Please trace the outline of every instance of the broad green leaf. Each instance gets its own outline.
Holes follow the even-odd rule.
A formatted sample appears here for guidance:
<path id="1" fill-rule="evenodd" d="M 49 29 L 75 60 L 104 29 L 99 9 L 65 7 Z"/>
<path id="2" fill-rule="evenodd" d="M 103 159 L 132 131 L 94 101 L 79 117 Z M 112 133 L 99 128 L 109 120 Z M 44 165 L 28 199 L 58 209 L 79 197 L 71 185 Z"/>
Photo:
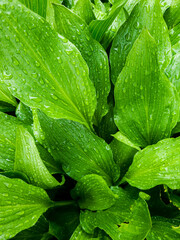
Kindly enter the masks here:
<path id="1" fill-rule="evenodd" d="M 55 19 L 54 12 L 53 4 L 55 3 L 56 4 L 60 4 L 64 1 L 62 0 L 47 0 L 47 6 L 46 15 L 46 19 L 50 24 L 52 27 L 56 29 Z"/>
<path id="2" fill-rule="evenodd" d="M 33 123 L 32 110 L 27 106 L 21 102 L 18 105 L 17 110 L 16 108 L 16 113 L 17 119 L 25 123 L 26 124 L 31 125 Z"/>
<path id="3" fill-rule="evenodd" d="M 28 8 L 30 9 L 41 16 L 45 18 L 46 18 L 46 17 L 47 1 L 50 1 L 48 0 L 18 0 L 22 3 Z"/>
<path id="4" fill-rule="evenodd" d="M 112 181 L 116 181 L 119 176 L 119 170 L 116 164 L 114 163 L 112 153 L 110 147 L 105 142 L 105 141 L 98 137 L 89 130 L 84 126 L 78 123 L 71 121 L 63 119 L 58 120 L 52 119 L 48 117 L 42 112 L 38 112 L 38 119 L 43 133 L 43 137 L 42 141 L 48 148 L 54 158 L 57 162 L 62 163 L 63 169 L 69 176 L 78 181 L 84 176 L 88 174 L 96 174 L 102 176 L 108 183 L 110 185 Z"/>
<path id="5" fill-rule="evenodd" d="M 74 5 L 72 8 L 73 12 L 79 16 L 88 24 L 93 20 L 95 19 L 95 18 L 92 8 L 91 1 L 89 0 L 76 0 Z"/>
<path id="6" fill-rule="evenodd" d="M 30 183 L 37 186 L 45 189 L 49 189 L 60 185 L 60 183 L 51 175 L 41 159 L 37 148 L 34 140 L 30 133 L 24 128 L 24 127 L 21 126 L 17 127 L 16 140 L 16 147 L 15 160 L 14 169 L 17 171 L 24 173 L 29 177 L 30 181 Z"/>
<path id="7" fill-rule="evenodd" d="M 13 237 L 18 233 L 23 230 L 32 227 L 36 223 L 39 218 L 48 208 L 52 206 L 52 202 L 44 190 L 34 186 L 28 184 L 19 179 L 10 179 L 6 177 L 0 175 L 0 187 L 1 185 L 0 192 L 1 197 L 0 200 L 0 233 L 1 239 L 9 239 Z"/>
<path id="8" fill-rule="evenodd" d="M 180 23 L 180 4 L 179 0 L 172 0 L 170 7 L 171 8 L 168 8 L 164 14 L 164 17 L 167 24 L 169 28 L 173 28 L 175 26 L 179 23 Z"/>
<path id="9" fill-rule="evenodd" d="M 137 39 L 143 28 L 146 28 L 154 38 L 157 44 L 158 48 L 158 61 L 160 65 L 160 68 L 165 69 L 170 61 L 171 59 L 171 45 L 170 41 L 167 27 L 162 15 L 159 0 L 141 0 L 134 8 L 130 16 L 126 22 L 122 25 L 115 37 L 112 45 L 110 54 L 111 70 L 111 74 L 112 82 L 115 83 L 119 74 L 122 70 L 126 61 L 126 59 L 136 39 Z M 136 58 L 132 60 L 136 62 Z"/>
<path id="10" fill-rule="evenodd" d="M 144 150 L 138 152 L 135 156 L 133 162 L 125 176 L 124 180 L 125 180 L 131 185 L 140 189 L 149 189 L 161 184 L 166 184 L 169 188 L 174 189 L 180 189 L 180 163 L 179 159 L 180 151 L 180 137 L 174 139 L 165 139 L 161 141 L 154 145 L 146 147 Z"/>
<path id="11" fill-rule="evenodd" d="M 50 116 L 56 118 L 65 118 L 80 122 L 87 126 L 91 124 L 91 120 L 96 106 L 95 89 L 89 77 L 89 72 L 86 64 L 76 47 L 66 39 L 55 32 L 45 20 L 22 5 L 15 0 L 10 1 L 6 0 L 0 1 L 0 27 L 2 34 L 1 42 L 0 46 L 1 50 L 1 56 L 0 63 L 9 70 L 0 73 L 0 77 L 7 86 L 13 95 L 21 100 L 25 104 L 30 107 L 38 108 L 42 110 Z"/>
<path id="12" fill-rule="evenodd" d="M 173 46 L 179 42 L 180 42 L 180 24 L 179 22 L 176 26 L 169 30 L 170 38 L 172 46 Z M 180 47 L 179 50 L 180 52 Z"/>
<path id="13" fill-rule="evenodd" d="M 54 5 L 55 13 L 55 17 L 57 29 L 58 32 L 72 42 L 78 49 L 81 53 L 89 68 L 89 75 L 96 89 L 97 101 L 97 105 L 95 113 L 95 124 L 97 125 L 100 123 L 101 119 L 107 112 L 107 98 L 110 91 L 109 68 L 108 58 L 106 53 L 101 45 L 96 41 L 92 38 L 88 28 L 88 26 L 85 22 L 72 12 L 63 6 L 61 5 Z"/>
<path id="14" fill-rule="evenodd" d="M 155 143 L 164 138 L 169 137 L 173 128 L 176 124 L 178 119 L 179 106 L 178 105 L 178 97 L 174 87 L 163 73 L 159 69 L 157 58 L 157 50 L 156 43 L 147 30 L 143 30 L 139 37 L 135 42 L 127 58 L 125 66 L 118 78 L 115 88 L 115 122 L 121 134 L 131 141 L 135 146 L 143 147 Z M 135 59 L 140 64 L 134 64 Z"/>
<path id="15" fill-rule="evenodd" d="M 139 0 L 126 0 L 128 1 L 124 4 L 126 5 L 124 6 L 128 13 L 130 14 L 137 3 L 141 1 Z"/>
<path id="16" fill-rule="evenodd" d="M 132 163 L 132 161 L 134 156 L 137 151 L 138 150 L 126 144 L 117 140 L 118 139 L 113 139 L 113 140 L 110 144 L 111 150 L 112 148 L 113 156 L 114 160 L 119 167 L 120 165 L 120 169 L 121 177 L 126 173 L 129 167 Z"/>
<path id="17" fill-rule="evenodd" d="M 49 227 L 49 225 L 46 219 L 42 216 L 34 226 L 28 229 L 24 230 L 19 233 L 14 237 L 13 236 L 12 240 L 40 240 L 40 239 L 42 240 L 43 236 L 44 236 L 48 233 Z"/>
<path id="18" fill-rule="evenodd" d="M 117 198 L 117 195 L 116 195 L 111 191 L 106 182 L 102 177 L 94 174 L 90 174 L 85 176 L 79 180 L 72 192 L 72 194 L 73 198 L 77 199 L 79 205 L 81 209 L 88 209 L 93 211 L 98 210 L 103 210 L 107 209 L 112 206 L 115 202 Z"/>
<path id="19" fill-rule="evenodd" d="M 87 239 L 91 240 L 94 239 L 92 234 L 88 234 L 84 231 L 80 225 L 79 225 L 74 232 L 70 239 L 71 240 L 86 240 L 84 239 L 89 240 Z"/>
<path id="20" fill-rule="evenodd" d="M 96 40 L 100 42 L 103 38 L 106 32 L 109 28 L 119 13 L 122 8 L 125 1 L 125 0 L 121 2 L 114 5 L 111 10 L 109 14 L 106 19 L 100 20 L 95 20 L 90 23 L 89 27 L 92 37 Z"/>
<path id="21" fill-rule="evenodd" d="M 173 219 L 160 217 L 156 216 L 158 217 L 152 217 L 152 228 L 147 237 L 145 238 L 148 240 L 175 240 L 180 239 L 180 233 L 178 233 L 173 229 L 179 226 L 180 222 L 180 220 Z"/>
<path id="22" fill-rule="evenodd" d="M 11 94 L 7 87 L 3 86 L 5 85 L 0 84 L 0 102 L 2 102 L 10 104 L 15 107 L 17 106 L 17 103 L 15 99 Z"/>
<path id="23" fill-rule="evenodd" d="M 143 199 L 139 198 L 135 201 L 129 198 L 127 194 L 124 195 L 123 191 L 121 190 L 120 200 L 113 206 L 107 210 L 94 212 L 86 211 L 81 213 L 80 219 L 82 228 L 88 233 L 91 234 L 93 230 L 97 227 L 103 230 L 114 240 L 120 239 L 125 240 L 131 240 L 133 239 L 144 240 L 151 227 L 151 220 L 147 204 Z M 123 202 L 120 206 L 120 204 L 123 198 Z"/>
<path id="24" fill-rule="evenodd" d="M 20 124 L 20 123 L 16 118 L 3 113 L 0 113 L 0 169 L 1 169 L 6 171 L 13 170 L 15 155 L 16 136 L 16 126 Z"/>
<path id="25" fill-rule="evenodd" d="M 92 4 L 93 8 L 93 11 L 96 19 L 100 19 L 98 20 L 102 19 L 107 16 L 107 12 L 105 7 L 103 3 L 102 4 L 101 0 L 95 0 L 93 6 Z"/>
<path id="26" fill-rule="evenodd" d="M 57 207 L 51 210 L 50 209 L 46 215 L 46 217 L 49 223 L 49 233 L 56 237 L 59 240 L 70 239 L 71 236 L 74 231 L 78 225 L 79 223 L 79 211 L 78 207 L 71 205 L 73 206 L 61 207 L 57 208 Z"/>

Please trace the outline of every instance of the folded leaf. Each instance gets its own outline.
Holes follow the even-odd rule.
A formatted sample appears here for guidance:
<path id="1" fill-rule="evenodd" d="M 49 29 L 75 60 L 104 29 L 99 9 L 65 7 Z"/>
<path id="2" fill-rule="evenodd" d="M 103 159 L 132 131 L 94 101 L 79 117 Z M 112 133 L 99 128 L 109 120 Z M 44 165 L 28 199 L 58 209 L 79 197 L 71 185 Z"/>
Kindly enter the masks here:
<path id="1" fill-rule="evenodd" d="M 172 28 L 177 25 L 180 21 L 180 7 L 179 0 L 172 0 L 170 7 L 171 8 L 168 8 L 166 12 L 164 14 L 164 18 L 169 28 Z"/>
<path id="2" fill-rule="evenodd" d="M 102 46 L 92 38 L 88 28 L 88 26 L 85 22 L 72 12 L 63 6 L 59 5 L 54 5 L 55 13 L 55 17 L 57 29 L 58 32 L 72 42 L 78 49 L 81 53 L 89 68 L 89 75 L 96 89 L 97 99 L 97 105 L 95 115 L 95 124 L 97 125 L 100 123 L 101 119 L 107 112 L 107 98 L 110 91 L 109 68 L 108 58 L 106 53 Z"/>
<path id="3" fill-rule="evenodd" d="M 178 98 L 174 88 L 167 78 L 159 69 L 157 59 L 157 50 L 155 42 L 147 30 L 143 30 L 139 37 L 135 42 L 127 58 L 126 64 L 118 78 L 115 88 L 115 122 L 119 129 L 120 133 L 130 140 L 134 145 L 142 147 L 155 143 L 162 139 L 170 136 L 172 128 L 177 124 L 179 108 L 178 103 Z M 134 64 L 135 59 L 140 64 Z"/>
<path id="4" fill-rule="evenodd" d="M 88 68 L 81 55 L 74 45 L 51 29 L 49 24 L 42 18 L 14 0 L 10 2 L 7 0 L 2 0 L 0 3 L 1 14 L 0 12 L 0 28 L 3 33 L 0 46 L 1 50 L 1 55 L 0 64 L 7 67 L 4 72 L 0 72 L 0 77 L 7 86 L 13 95 L 21 100 L 25 104 L 31 107 L 37 107 L 45 112 L 50 116 L 56 118 L 65 118 L 80 122 L 87 126 L 92 124 L 90 123 L 96 107 L 95 90 L 93 85 L 89 78 L 89 73 Z"/>
<path id="5" fill-rule="evenodd" d="M 172 46 L 173 46 L 179 42 L 180 42 L 180 23 L 178 23 L 175 27 L 169 30 L 170 38 Z M 179 50 L 180 52 L 180 47 Z"/>
<path id="6" fill-rule="evenodd" d="M 180 220 L 163 218 L 164 217 L 160 217 L 156 216 L 158 217 L 152 217 L 152 228 L 147 237 L 145 238 L 148 240 L 175 240 L 180 238 L 180 233 L 178 233 L 173 229 L 179 226 L 180 222 Z"/>
<path id="7" fill-rule="evenodd" d="M 21 102 L 18 105 L 17 109 L 16 110 L 16 115 L 18 119 L 19 120 L 27 124 L 31 125 L 33 122 L 32 114 L 32 110 L 27 106 Z"/>
<path id="8" fill-rule="evenodd" d="M 52 155 L 57 162 L 62 163 L 64 171 L 72 178 L 78 181 L 84 176 L 88 174 L 96 174 L 102 176 L 108 183 L 110 185 L 112 181 L 116 181 L 119 176 L 119 170 L 116 164 L 114 163 L 112 153 L 110 147 L 101 139 L 94 134 L 84 126 L 78 123 L 71 121 L 63 119 L 59 120 L 52 119 L 48 117 L 42 112 L 38 112 L 38 118 L 41 129 L 43 136 L 42 143 L 47 146 Z"/>
<path id="9" fill-rule="evenodd" d="M 126 22 L 122 25 L 115 37 L 112 45 L 110 54 L 111 70 L 111 74 L 112 82 L 115 83 L 119 74 L 122 70 L 126 61 L 126 59 L 135 41 L 138 37 L 143 28 L 146 28 L 154 38 L 157 44 L 158 48 L 158 61 L 160 65 L 160 68 L 165 69 L 170 61 L 171 59 L 171 45 L 170 41 L 167 27 L 162 15 L 159 0 L 141 0 L 134 8 L 130 16 Z M 136 57 L 133 62 L 137 62 Z"/>
<path id="10" fill-rule="evenodd" d="M 73 190 L 72 193 L 73 198 L 78 199 L 78 202 L 81 209 L 88 209 L 93 211 L 98 210 L 103 210 L 107 209 L 112 206 L 115 202 L 118 196 L 113 193 L 108 186 L 104 179 L 100 176 L 93 174 L 89 174 L 80 179 Z"/>
<path id="11" fill-rule="evenodd" d="M 104 211 L 91 212 L 89 211 L 81 212 L 80 219 L 82 228 L 88 233 L 91 234 L 95 228 L 99 228 L 103 230 L 114 240 L 120 239 L 125 240 L 131 240 L 133 239 L 144 240 L 151 227 L 151 220 L 147 204 L 144 200 L 140 198 L 135 201 L 129 198 L 128 194 L 123 194 L 123 191 L 121 190 L 120 200 L 112 207 Z M 120 204 L 123 198 L 123 202 L 127 202 Z"/>
<path id="12" fill-rule="evenodd" d="M 47 4 L 46 15 L 46 19 L 50 24 L 52 27 L 53 28 L 57 29 L 56 28 L 55 20 L 54 11 L 53 5 L 54 3 L 56 4 L 60 4 L 65 1 L 61 0 L 47 0 Z"/>
<path id="13" fill-rule="evenodd" d="M 1 101 L 5 103 L 11 104 L 11 105 L 16 107 L 17 105 L 17 103 L 15 99 L 11 94 L 7 87 L 1 84 L 0 85 L 0 103 Z"/>
<path id="14" fill-rule="evenodd" d="M 48 208 L 52 206 L 52 202 L 49 198 L 45 191 L 41 189 L 28 184 L 19 179 L 10 179 L 6 177 L 0 175 L 0 187 L 1 185 L 0 192 L 1 197 L 0 200 L 0 233 L 1 239 L 10 239 L 18 233 L 23 230 L 32 227 L 36 223 L 39 218 Z"/>
<path id="15" fill-rule="evenodd" d="M 92 9 L 91 2 L 90 0 L 77 0 L 75 1 L 74 2 L 74 6 L 72 8 L 73 12 L 79 16 L 88 24 L 93 20 L 95 19 L 95 17 Z"/>
<path id="16" fill-rule="evenodd" d="M 165 184 L 169 187 L 173 189 L 180 189 L 180 163 L 179 159 L 180 151 L 180 137 L 179 137 L 175 139 L 165 139 L 161 141 L 154 145 L 146 147 L 144 150 L 138 152 L 135 156 L 133 162 L 125 176 L 125 180 L 131 185 L 140 189 L 149 189 L 161 184 Z"/>
<path id="17" fill-rule="evenodd" d="M 30 133 L 24 128 L 20 125 L 17 129 L 16 138 L 16 147 L 15 160 L 14 169 L 21 172 L 26 174 L 29 178 L 30 179 L 30 183 L 37 186 L 45 189 L 49 189 L 57 186 L 61 184 L 51 175 L 41 159 L 37 148 L 34 140 Z"/>

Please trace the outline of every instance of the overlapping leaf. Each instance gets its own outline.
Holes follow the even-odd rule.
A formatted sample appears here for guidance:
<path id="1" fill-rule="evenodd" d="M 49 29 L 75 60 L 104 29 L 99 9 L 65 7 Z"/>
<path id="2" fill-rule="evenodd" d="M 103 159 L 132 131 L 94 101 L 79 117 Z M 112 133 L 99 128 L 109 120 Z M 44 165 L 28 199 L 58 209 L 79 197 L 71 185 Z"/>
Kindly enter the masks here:
<path id="1" fill-rule="evenodd" d="M 115 122 L 119 129 L 121 134 L 122 134 L 137 146 L 143 147 L 155 143 L 164 138 L 169 137 L 172 129 L 177 124 L 179 109 L 178 102 L 178 98 L 174 88 L 167 78 L 159 69 L 157 59 L 157 51 L 156 44 L 154 40 L 147 30 L 143 30 L 139 37 L 134 44 L 127 58 L 126 64 L 118 78 L 115 88 Z M 135 58 L 139 64 L 134 63 Z"/>
<path id="2" fill-rule="evenodd" d="M 146 147 L 145 149 L 137 153 L 134 158 L 133 162 L 125 176 L 125 180 L 131 185 L 136 187 L 140 189 L 149 189 L 161 184 L 165 184 L 169 187 L 173 189 L 180 189 L 180 163 L 179 159 L 180 153 L 180 137 L 174 139 L 165 139 L 161 141 L 154 145 Z"/>
<path id="3" fill-rule="evenodd" d="M 148 29 L 150 33 L 154 38 L 157 44 L 158 48 L 158 61 L 162 69 L 166 68 L 171 59 L 171 45 L 170 41 L 167 27 L 162 15 L 159 1 L 155 0 L 141 0 L 134 8 L 130 16 L 126 22 L 122 26 L 119 30 L 114 39 L 111 50 L 110 56 L 111 68 L 111 72 L 112 82 L 115 83 L 119 74 L 122 70 L 124 66 L 127 57 L 135 41 L 138 37 L 143 28 Z"/>
<path id="4" fill-rule="evenodd" d="M 170 8 L 168 8 L 164 15 L 165 20 L 169 28 L 172 28 L 177 25 L 180 21 L 180 7 L 179 0 L 172 0 L 171 3 Z"/>
<path id="5" fill-rule="evenodd" d="M 93 85 L 89 78 L 88 68 L 85 62 L 79 52 L 74 45 L 51 29 L 48 23 L 42 18 L 20 4 L 15 0 L 10 1 L 6 0 L 0 1 L 0 17 L 1 45 L 0 43 L 1 55 L 0 64 L 7 67 L 0 72 L 0 77 L 15 97 L 19 98 L 22 102 L 31 107 L 38 107 L 52 117 L 59 118 L 66 118 L 80 122 L 87 126 L 91 124 L 91 120 L 96 106 L 95 90 Z"/>

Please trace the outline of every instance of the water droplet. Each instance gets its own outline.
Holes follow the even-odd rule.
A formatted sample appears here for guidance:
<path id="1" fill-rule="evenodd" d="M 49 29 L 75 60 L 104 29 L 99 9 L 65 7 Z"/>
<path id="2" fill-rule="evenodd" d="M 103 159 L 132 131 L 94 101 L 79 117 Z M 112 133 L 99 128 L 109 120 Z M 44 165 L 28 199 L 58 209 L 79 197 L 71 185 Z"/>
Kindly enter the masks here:
<path id="1" fill-rule="evenodd" d="M 131 40 L 131 36 L 130 33 L 127 33 L 125 36 L 126 41 L 130 41 Z"/>
<path id="2" fill-rule="evenodd" d="M 38 74 L 37 73 L 33 73 L 31 74 L 33 78 L 37 78 L 38 76 Z"/>
<path id="3" fill-rule="evenodd" d="M 4 182 L 4 184 L 7 188 L 11 188 L 12 186 L 12 184 L 10 183 Z"/>
<path id="4" fill-rule="evenodd" d="M 37 60 L 35 63 L 36 67 L 40 67 L 40 64 Z"/>
<path id="5" fill-rule="evenodd" d="M 8 193 L 2 193 L 2 196 L 7 197 L 8 197 Z"/>
<path id="6" fill-rule="evenodd" d="M 51 93 L 51 98 L 54 98 L 52 99 L 57 100 L 58 98 L 56 95 L 52 94 Z"/>
<path id="7" fill-rule="evenodd" d="M 86 34 L 86 38 L 89 42 L 90 39 L 90 36 Z"/>
<path id="8" fill-rule="evenodd" d="M 7 35 L 5 35 L 6 40 L 10 40 L 10 37 Z"/>
<path id="9" fill-rule="evenodd" d="M 38 97 L 30 96 L 29 95 L 29 99 L 34 101 L 38 103 L 42 101 L 42 99 Z"/>
<path id="10" fill-rule="evenodd" d="M 57 57 L 58 62 L 61 63 L 62 63 L 62 61 L 60 57 Z"/>
<path id="11" fill-rule="evenodd" d="M 12 59 L 13 64 L 16 66 L 18 66 L 20 64 L 18 59 L 17 58 L 13 56 Z"/>
<path id="12" fill-rule="evenodd" d="M 21 216 L 24 215 L 25 212 L 23 211 L 19 211 L 21 212 L 18 212 L 15 214 Z"/>
<path id="13" fill-rule="evenodd" d="M 43 79 L 40 79 L 40 84 L 43 85 L 44 85 L 44 83 Z"/>
<path id="14" fill-rule="evenodd" d="M 135 29 L 139 29 L 140 27 L 140 23 L 138 22 L 137 21 L 134 25 Z"/>
<path id="15" fill-rule="evenodd" d="M 66 53 L 69 55 L 72 54 L 72 50 L 70 49 L 66 49 Z"/>
<path id="16" fill-rule="evenodd" d="M 13 78 L 11 77 L 13 77 L 11 73 L 3 72 L 3 79 L 5 80 L 9 80 Z"/>
<path id="17" fill-rule="evenodd" d="M 141 90 L 143 90 L 143 86 L 141 84 L 140 89 Z"/>
<path id="18" fill-rule="evenodd" d="M 50 47 L 51 52 L 53 52 L 54 51 L 52 47 Z"/>

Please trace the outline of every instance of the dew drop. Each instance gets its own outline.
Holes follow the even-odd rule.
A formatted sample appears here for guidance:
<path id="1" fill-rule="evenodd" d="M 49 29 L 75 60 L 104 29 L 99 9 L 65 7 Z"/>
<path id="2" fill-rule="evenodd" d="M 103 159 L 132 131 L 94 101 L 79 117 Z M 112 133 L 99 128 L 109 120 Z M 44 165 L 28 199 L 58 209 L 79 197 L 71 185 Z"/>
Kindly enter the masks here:
<path id="1" fill-rule="evenodd" d="M 40 67 L 40 64 L 37 60 L 35 63 L 36 67 Z"/>
<path id="2" fill-rule="evenodd" d="M 25 212 L 23 211 L 19 211 L 21 212 L 17 212 L 16 215 L 20 216 L 24 215 Z"/>
<path id="3" fill-rule="evenodd" d="M 13 64 L 16 66 L 18 66 L 20 64 L 17 58 L 13 56 L 12 59 Z"/>
<path id="4" fill-rule="evenodd" d="M 3 78 L 4 80 L 8 80 L 12 79 L 13 75 L 12 77 L 12 74 L 5 72 L 3 72 Z"/>
<path id="5" fill-rule="evenodd" d="M 37 73 L 33 73 L 31 74 L 33 78 L 37 78 L 38 76 L 38 74 Z"/>
<path id="6" fill-rule="evenodd" d="M 62 63 L 62 61 L 60 57 L 57 57 L 58 62 L 61 63 Z"/>
<path id="7" fill-rule="evenodd" d="M 12 184 L 10 183 L 4 182 L 4 184 L 7 188 L 11 188 L 12 186 Z"/>
<path id="8" fill-rule="evenodd" d="M 51 98 L 55 100 L 59 99 L 58 98 L 56 95 L 52 94 L 51 93 Z"/>

